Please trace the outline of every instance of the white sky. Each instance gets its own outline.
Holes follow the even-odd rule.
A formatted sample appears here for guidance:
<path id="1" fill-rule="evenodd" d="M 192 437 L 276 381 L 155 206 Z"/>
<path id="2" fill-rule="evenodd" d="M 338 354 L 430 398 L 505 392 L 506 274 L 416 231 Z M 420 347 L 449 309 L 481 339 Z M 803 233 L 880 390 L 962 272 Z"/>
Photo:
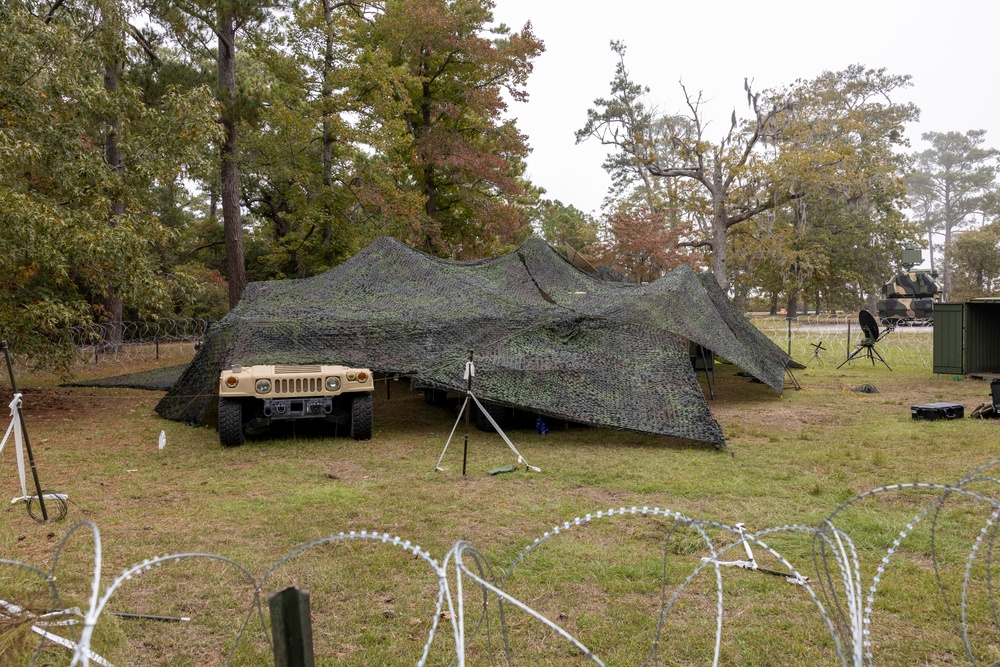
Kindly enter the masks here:
<path id="1" fill-rule="evenodd" d="M 708 117 L 716 119 L 706 136 L 714 142 L 721 138 L 734 107 L 739 117 L 747 117 L 743 78 L 753 79 L 756 90 L 788 84 L 799 78 L 811 79 L 825 70 L 839 71 L 854 63 L 912 76 L 913 85 L 899 100 L 913 102 L 921 109 L 921 122 L 907 129 L 913 149 L 924 149 L 920 133 L 987 129 L 986 144 L 1000 147 L 1000 71 L 1000 47 L 995 40 L 1000 22 L 1000 2 L 983 0 L 839 0 L 835 3 L 804 0 L 711 1 L 629 0 L 602 3 L 591 0 L 496 0 L 495 19 L 518 31 L 528 20 L 546 46 L 528 83 L 529 103 L 511 103 L 510 111 L 534 150 L 528 159 L 528 178 L 547 191 L 546 197 L 597 213 L 610 182 L 601 165 L 607 151 L 594 140 L 576 146 L 574 132 L 582 127 L 595 98 L 608 96 L 616 62 L 609 41 L 622 40 L 628 47 L 626 62 L 633 80 L 651 88 L 648 101 L 664 113 L 682 112 L 684 101 L 678 82 L 682 80 L 690 92 L 704 91 Z"/>

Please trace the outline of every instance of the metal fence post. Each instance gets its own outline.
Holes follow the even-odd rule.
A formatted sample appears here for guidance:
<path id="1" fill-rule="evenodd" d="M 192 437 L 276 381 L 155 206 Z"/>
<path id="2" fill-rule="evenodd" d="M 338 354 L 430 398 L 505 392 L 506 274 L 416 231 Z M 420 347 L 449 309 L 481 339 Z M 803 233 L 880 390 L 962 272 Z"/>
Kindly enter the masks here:
<path id="1" fill-rule="evenodd" d="M 275 667 L 314 667 L 314 661 L 309 598 L 309 592 L 293 587 L 289 587 L 270 596 L 269 601 Z"/>

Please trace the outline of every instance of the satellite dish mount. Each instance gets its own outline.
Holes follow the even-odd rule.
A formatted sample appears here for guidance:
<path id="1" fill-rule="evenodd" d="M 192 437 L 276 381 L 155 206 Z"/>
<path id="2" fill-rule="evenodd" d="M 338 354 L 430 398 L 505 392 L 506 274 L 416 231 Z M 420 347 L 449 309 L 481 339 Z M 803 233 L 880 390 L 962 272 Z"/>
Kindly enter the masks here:
<path id="1" fill-rule="evenodd" d="M 877 350 L 875 344 L 891 331 L 891 326 L 880 333 L 878 322 L 874 316 L 867 310 L 860 310 L 859 315 L 859 321 L 864 337 L 854 350 L 837 368 L 838 369 L 858 356 L 864 354 L 871 360 L 874 367 L 876 358 L 880 361 L 892 372 L 891 368 Z"/>

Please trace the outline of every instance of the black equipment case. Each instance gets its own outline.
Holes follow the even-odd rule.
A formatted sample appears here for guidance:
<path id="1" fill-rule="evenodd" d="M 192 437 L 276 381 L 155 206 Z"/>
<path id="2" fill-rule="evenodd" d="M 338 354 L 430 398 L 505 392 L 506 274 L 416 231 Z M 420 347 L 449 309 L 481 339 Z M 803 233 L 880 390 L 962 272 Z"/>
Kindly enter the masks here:
<path id="1" fill-rule="evenodd" d="M 933 420 L 962 418 L 964 415 L 964 407 L 962 404 L 947 402 L 936 402 L 936 403 L 916 405 L 911 405 L 911 418 L 915 420 L 918 419 Z"/>

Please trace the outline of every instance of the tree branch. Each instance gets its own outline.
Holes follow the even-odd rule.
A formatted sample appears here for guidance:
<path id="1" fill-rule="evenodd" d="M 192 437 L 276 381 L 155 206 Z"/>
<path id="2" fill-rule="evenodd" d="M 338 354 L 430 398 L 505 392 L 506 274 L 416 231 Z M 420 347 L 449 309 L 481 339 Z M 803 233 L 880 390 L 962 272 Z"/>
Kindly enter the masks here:
<path id="1" fill-rule="evenodd" d="M 790 101 L 779 107 L 775 107 L 762 118 L 758 105 L 758 95 L 753 95 L 749 86 L 745 80 L 745 86 L 750 104 L 756 115 L 756 120 L 754 131 L 745 144 L 741 157 L 730 171 L 724 183 L 724 190 L 728 190 L 739 168 L 746 164 L 755 145 L 763 136 L 763 132 L 779 114 L 792 110 L 793 105 Z"/>
<path id="2" fill-rule="evenodd" d="M 46 16 L 44 20 L 44 24 L 49 24 L 54 17 L 56 12 L 65 2 L 65 0 L 57 0 L 52 6 Z"/>
<path id="3" fill-rule="evenodd" d="M 204 249 L 214 246 L 220 245 L 224 245 L 224 240 L 219 240 L 207 243 L 197 247 L 186 253 L 185 258 L 193 256 L 197 252 Z"/>
<path id="4" fill-rule="evenodd" d="M 152 45 L 141 33 L 135 26 L 128 22 L 126 25 L 130 34 L 147 55 L 152 62 L 159 64 L 161 61 L 155 52 Z"/>
<path id="5" fill-rule="evenodd" d="M 676 177 L 683 177 L 690 178 L 699 182 L 714 194 L 710 183 L 701 168 L 669 168 L 663 169 L 657 164 L 647 166 L 649 173 L 654 176 L 667 178 Z"/>
<path id="6" fill-rule="evenodd" d="M 709 240 L 704 239 L 697 241 L 682 241 L 675 244 L 679 247 L 689 247 L 693 248 L 700 247 L 713 247 L 713 242 Z"/>
<path id="7" fill-rule="evenodd" d="M 751 207 L 734 216 L 726 216 L 726 228 L 728 229 L 734 225 L 754 217 L 760 213 L 799 199 L 805 196 L 805 191 L 788 193 L 779 197 L 772 197 L 757 206 Z"/>

